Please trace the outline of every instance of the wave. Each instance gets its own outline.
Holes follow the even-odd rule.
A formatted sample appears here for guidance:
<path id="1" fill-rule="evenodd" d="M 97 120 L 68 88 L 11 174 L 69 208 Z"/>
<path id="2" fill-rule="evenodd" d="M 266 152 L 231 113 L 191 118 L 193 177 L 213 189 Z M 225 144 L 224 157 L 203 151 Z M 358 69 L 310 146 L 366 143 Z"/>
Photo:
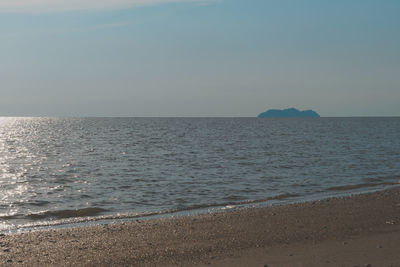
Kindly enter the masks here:
<path id="1" fill-rule="evenodd" d="M 139 219 L 154 216 L 173 215 L 177 213 L 190 211 L 199 212 L 206 209 L 217 208 L 212 211 L 223 211 L 227 207 L 231 208 L 242 207 L 251 204 L 265 202 L 273 200 L 281 200 L 289 198 L 298 197 L 299 195 L 287 193 L 277 195 L 261 199 L 232 202 L 193 205 L 186 207 L 180 207 L 180 208 L 151 212 L 125 213 L 103 214 L 109 211 L 96 207 L 92 207 L 73 210 L 60 210 L 37 212 L 37 213 L 8 215 L 0 216 L 0 221 L 23 220 L 31 221 L 27 223 L 10 226 L 10 231 L 12 228 L 21 229 L 30 229 L 40 227 L 50 227 L 62 225 L 84 224 L 94 222 L 103 221 Z"/>
<path id="2" fill-rule="evenodd" d="M 106 211 L 105 209 L 94 207 L 88 207 L 90 208 L 85 208 L 74 210 L 64 210 L 48 211 L 37 213 L 33 213 L 26 216 L 30 219 L 43 219 L 52 218 L 61 219 L 75 217 L 84 217 L 95 216 Z"/>
<path id="3" fill-rule="evenodd" d="M 96 216 L 107 211 L 107 210 L 101 208 L 95 207 L 88 207 L 90 208 L 85 208 L 74 210 L 61 210 L 49 211 L 45 211 L 34 213 L 26 214 L 28 215 L 19 214 L 0 216 L 0 220 L 26 219 L 32 220 L 55 219 L 60 219 L 85 217 Z"/>
<path id="4" fill-rule="evenodd" d="M 337 186 L 331 187 L 326 189 L 326 191 L 344 191 L 357 189 L 367 187 L 375 187 L 385 185 L 399 185 L 400 183 L 400 182 L 382 182 L 380 183 L 365 183 L 349 185 Z"/>
<path id="5" fill-rule="evenodd" d="M 32 229 L 44 227 L 56 227 L 65 225 L 69 227 L 75 225 L 85 225 L 89 223 L 99 224 L 122 220 L 126 220 L 143 219 L 147 217 L 170 216 L 174 216 L 177 214 L 188 212 L 188 214 L 192 212 L 196 213 L 213 212 L 228 210 L 235 208 L 244 208 L 248 205 L 259 203 L 266 203 L 270 201 L 280 201 L 289 199 L 291 201 L 296 198 L 302 197 L 302 195 L 290 193 L 284 193 L 259 199 L 240 201 L 233 201 L 221 203 L 217 203 L 193 205 L 171 209 L 158 211 L 117 213 L 98 207 L 91 207 L 74 210 L 50 210 L 36 213 L 8 215 L 0 216 L 0 221 L 25 220 L 26 222 L 22 224 L 9 225 L 8 230 L 16 229 L 20 230 L 25 229 Z M 368 183 L 338 186 L 327 188 L 326 191 L 344 191 L 367 187 L 373 187 L 381 185 L 399 185 L 400 182 L 383 182 L 381 183 Z"/>
<path id="6" fill-rule="evenodd" d="M 185 211 L 192 210 L 196 210 L 210 208 L 216 207 L 233 206 L 238 206 L 252 204 L 271 201 L 274 200 L 283 200 L 285 199 L 298 197 L 301 195 L 289 193 L 284 193 L 282 194 L 281 194 L 265 198 L 252 200 L 236 201 L 232 201 L 220 203 L 205 204 L 193 205 L 187 207 L 183 207 L 176 209 L 170 210 L 170 212 L 168 213 L 175 212 Z"/>

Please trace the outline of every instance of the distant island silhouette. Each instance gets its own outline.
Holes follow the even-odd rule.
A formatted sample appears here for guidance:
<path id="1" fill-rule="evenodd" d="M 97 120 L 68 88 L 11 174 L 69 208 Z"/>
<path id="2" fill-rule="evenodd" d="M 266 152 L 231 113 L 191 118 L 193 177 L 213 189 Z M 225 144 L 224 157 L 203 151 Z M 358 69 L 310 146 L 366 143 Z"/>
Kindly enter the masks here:
<path id="1" fill-rule="evenodd" d="M 277 109 L 271 109 L 259 114 L 257 118 L 311 118 L 320 117 L 320 115 L 316 112 L 312 110 L 307 110 L 301 111 L 295 108 L 288 108 L 290 109 L 285 109 L 281 110 Z"/>

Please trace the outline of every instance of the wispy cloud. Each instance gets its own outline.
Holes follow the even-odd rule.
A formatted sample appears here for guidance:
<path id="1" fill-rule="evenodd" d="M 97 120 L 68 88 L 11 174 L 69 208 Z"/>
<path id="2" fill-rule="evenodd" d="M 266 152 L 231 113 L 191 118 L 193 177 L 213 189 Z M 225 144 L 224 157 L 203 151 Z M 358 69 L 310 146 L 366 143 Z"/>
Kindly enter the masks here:
<path id="1" fill-rule="evenodd" d="M 210 2 L 210 0 L 0 0 L 0 13 L 10 12 L 21 13 L 31 13 L 54 12 L 78 10 L 103 9 L 114 9 L 132 7 L 158 4 L 165 3 L 190 2 Z"/>

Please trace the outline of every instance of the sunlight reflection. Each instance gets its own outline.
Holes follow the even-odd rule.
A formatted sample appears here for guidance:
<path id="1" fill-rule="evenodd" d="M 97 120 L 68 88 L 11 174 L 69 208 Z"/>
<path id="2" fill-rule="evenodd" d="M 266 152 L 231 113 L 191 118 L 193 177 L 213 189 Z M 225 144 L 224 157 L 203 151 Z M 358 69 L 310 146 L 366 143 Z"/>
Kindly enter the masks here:
<path id="1" fill-rule="evenodd" d="M 20 139 L 24 137 L 21 134 L 21 127 L 16 127 L 25 119 L 11 118 L 0 118 L 0 219 L 18 214 L 23 203 L 29 201 L 30 194 L 27 193 L 29 188 L 26 175 L 28 170 L 25 168 L 31 164 L 29 161 L 30 156 L 29 149 L 24 146 L 25 140 Z M 7 223 L 3 222 L 0 225 L 0 229 L 6 227 Z"/>

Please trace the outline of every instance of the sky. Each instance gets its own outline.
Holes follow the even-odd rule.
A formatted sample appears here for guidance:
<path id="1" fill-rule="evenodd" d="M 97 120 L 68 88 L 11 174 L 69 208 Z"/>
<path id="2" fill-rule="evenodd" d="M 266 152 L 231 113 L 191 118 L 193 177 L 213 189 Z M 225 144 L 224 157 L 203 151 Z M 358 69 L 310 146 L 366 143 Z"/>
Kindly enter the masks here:
<path id="1" fill-rule="evenodd" d="M 0 116 L 167 116 L 192 116 L 253 117 L 268 109 L 295 107 L 299 109 L 313 109 L 323 116 L 400 116 L 400 7 L 400 1 L 392 0 L 194 0 L 1 0 L 0 5 Z"/>

